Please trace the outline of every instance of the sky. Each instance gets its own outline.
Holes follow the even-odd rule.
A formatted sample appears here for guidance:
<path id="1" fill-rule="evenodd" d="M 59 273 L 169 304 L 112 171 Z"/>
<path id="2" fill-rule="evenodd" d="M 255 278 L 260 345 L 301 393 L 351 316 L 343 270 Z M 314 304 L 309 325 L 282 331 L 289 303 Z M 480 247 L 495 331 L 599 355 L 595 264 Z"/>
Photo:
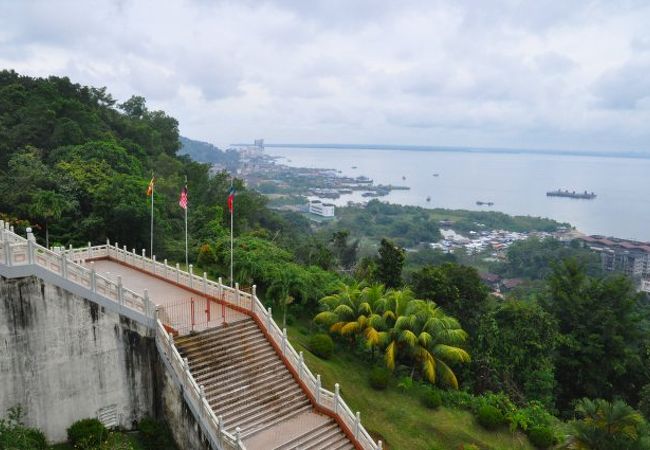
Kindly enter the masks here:
<path id="1" fill-rule="evenodd" d="M 650 151 L 650 1 L 487 0 L 426 1 L 338 0 L 214 1 L 206 0 L 70 1 L 0 0 L 0 67 L 33 76 L 65 75 L 77 83 L 105 87 L 121 102 L 136 94 L 146 97 L 149 109 L 162 109 L 179 120 L 182 135 L 222 145 L 263 138 L 272 143 L 318 143 L 385 144 L 616 151 Z"/>

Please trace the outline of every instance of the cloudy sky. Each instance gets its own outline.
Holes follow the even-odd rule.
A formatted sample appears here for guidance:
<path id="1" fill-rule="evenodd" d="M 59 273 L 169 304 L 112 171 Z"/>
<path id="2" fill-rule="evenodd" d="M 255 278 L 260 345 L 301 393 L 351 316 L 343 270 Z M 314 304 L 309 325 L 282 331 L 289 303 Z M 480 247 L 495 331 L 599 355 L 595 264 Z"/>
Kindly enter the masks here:
<path id="1" fill-rule="evenodd" d="M 650 151 L 650 1 L 504 0 L 411 1 L 343 0 L 212 1 L 208 0 L 68 1 L 0 0 L 0 68 L 10 68 L 32 76 L 65 75 L 77 82 L 107 87 L 119 101 L 134 94 L 146 96 L 150 109 L 162 109 L 179 119 L 183 135 L 220 144 L 247 142 L 263 136 L 269 142 L 447 145 L 489 147 Z"/>

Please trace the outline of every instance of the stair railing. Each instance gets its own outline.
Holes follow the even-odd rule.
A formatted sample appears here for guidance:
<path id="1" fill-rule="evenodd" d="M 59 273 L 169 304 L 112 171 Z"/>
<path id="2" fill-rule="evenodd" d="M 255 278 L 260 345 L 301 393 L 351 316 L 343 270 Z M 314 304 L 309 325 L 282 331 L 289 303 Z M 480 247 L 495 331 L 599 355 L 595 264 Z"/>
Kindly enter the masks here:
<path id="1" fill-rule="evenodd" d="M 340 389 L 337 382 L 334 393 L 322 387 L 320 375 L 314 376 L 305 363 L 302 355 L 298 353 L 288 340 L 286 330 L 281 330 L 273 318 L 271 308 L 266 310 L 256 294 L 256 286 L 252 285 L 252 293 L 241 291 L 237 282 L 234 288 L 224 285 L 220 277 L 217 282 L 207 279 L 207 273 L 195 275 L 191 263 L 187 271 L 181 270 L 178 264 L 170 267 L 165 259 L 162 264 L 154 258 L 148 258 L 144 249 L 139 254 L 133 248 L 130 252 L 125 246 L 120 248 L 118 243 L 112 244 L 107 240 L 106 245 L 76 249 L 67 251 L 71 259 L 78 260 L 89 259 L 91 254 L 95 258 L 106 257 L 119 261 L 179 285 L 199 292 L 205 295 L 220 299 L 235 308 L 250 312 L 281 351 L 285 359 L 299 378 L 319 407 L 336 416 L 353 435 L 356 442 L 363 450 L 381 450 L 383 446 L 381 441 L 375 442 L 360 422 L 360 412 L 353 413 L 340 395 Z"/>

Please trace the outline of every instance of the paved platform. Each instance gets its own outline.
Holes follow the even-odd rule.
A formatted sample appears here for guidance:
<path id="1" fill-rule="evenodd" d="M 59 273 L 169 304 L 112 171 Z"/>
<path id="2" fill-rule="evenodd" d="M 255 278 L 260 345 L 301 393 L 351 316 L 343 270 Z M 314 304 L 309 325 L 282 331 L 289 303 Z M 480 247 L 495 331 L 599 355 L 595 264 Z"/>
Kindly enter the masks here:
<path id="1" fill-rule="evenodd" d="M 148 290 L 150 300 L 155 304 L 162 307 L 161 320 L 172 326 L 184 334 L 192 330 L 197 331 L 246 318 L 247 316 L 237 311 L 212 301 L 209 305 L 205 297 L 139 270 L 124 265 L 109 259 L 104 259 L 91 262 L 97 273 L 116 282 L 119 275 L 122 279 L 122 286 L 143 296 L 145 288 Z M 91 263 L 87 262 L 85 266 L 90 267 Z"/>

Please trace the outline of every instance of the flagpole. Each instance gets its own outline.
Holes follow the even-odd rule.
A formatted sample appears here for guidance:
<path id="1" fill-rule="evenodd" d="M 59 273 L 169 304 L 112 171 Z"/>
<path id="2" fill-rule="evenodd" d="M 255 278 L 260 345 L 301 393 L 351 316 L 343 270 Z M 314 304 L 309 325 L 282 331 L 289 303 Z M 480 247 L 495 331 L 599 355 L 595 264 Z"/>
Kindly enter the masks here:
<path id="1" fill-rule="evenodd" d="M 189 267 L 188 260 L 188 206 L 186 203 L 185 212 L 185 255 L 186 267 Z M 186 196 L 188 195 L 187 192 L 187 176 L 185 176 L 185 180 Z"/>
<path id="2" fill-rule="evenodd" d="M 153 240 L 154 218 L 154 199 L 155 183 L 152 184 L 151 199 L 151 214 L 150 235 L 150 253 L 149 257 L 153 259 Z M 153 171 L 152 174 L 152 181 L 154 177 Z"/>
<path id="3" fill-rule="evenodd" d="M 230 287 L 233 288 L 234 278 L 234 274 L 233 270 L 234 264 L 234 249 L 233 251 L 234 245 L 233 246 L 234 238 L 234 223 L 233 219 L 234 213 L 234 205 L 230 207 L 230 227 L 231 231 L 230 250 Z M 233 188 L 234 181 L 231 177 L 231 191 Z"/>

